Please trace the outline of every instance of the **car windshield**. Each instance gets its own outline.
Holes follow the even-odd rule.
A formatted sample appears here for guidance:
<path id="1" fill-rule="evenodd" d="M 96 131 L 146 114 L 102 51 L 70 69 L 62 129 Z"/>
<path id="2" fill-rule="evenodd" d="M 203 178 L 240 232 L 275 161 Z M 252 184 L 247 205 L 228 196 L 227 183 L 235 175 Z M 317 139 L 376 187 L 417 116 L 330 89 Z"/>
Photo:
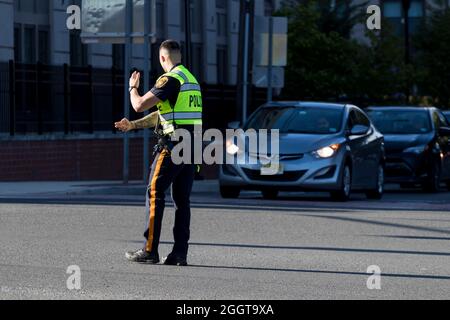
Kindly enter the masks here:
<path id="1" fill-rule="evenodd" d="M 253 129 L 258 130 L 263 129 L 280 130 L 280 133 L 322 134 L 338 133 L 341 130 L 343 114 L 343 109 L 318 107 L 270 107 L 260 109 L 248 122 L 245 129 Z"/>
<path id="2" fill-rule="evenodd" d="M 450 124 L 450 112 L 448 112 L 444 113 L 445 116 L 449 124 Z"/>
<path id="3" fill-rule="evenodd" d="M 429 115 L 427 111 L 423 110 L 370 110 L 368 113 L 377 129 L 384 134 L 421 134 L 431 132 L 431 123 Z"/>

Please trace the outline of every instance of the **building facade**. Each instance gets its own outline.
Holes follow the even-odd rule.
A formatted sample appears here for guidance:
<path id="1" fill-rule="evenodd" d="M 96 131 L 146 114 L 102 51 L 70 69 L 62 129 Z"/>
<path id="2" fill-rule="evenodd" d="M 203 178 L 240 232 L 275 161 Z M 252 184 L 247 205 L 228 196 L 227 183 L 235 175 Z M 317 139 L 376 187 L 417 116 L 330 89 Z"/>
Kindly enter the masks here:
<path id="1" fill-rule="evenodd" d="M 0 0 L 0 150 L 0 181 L 83 180 L 115 180 L 121 178 L 123 141 L 121 135 L 115 133 L 112 124 L 123 117 L 123 62 L 124 54 L 123 45 L 82 45 L 79 31 L 69 31 L 66 26 L 67 15 L 66 10 L 69 5 L 80 4 L 81 0 Z M 240 0 L 191 0 L 190 7 L 192 19 L 192 69 L 202 82 L 207 84 L 204 97 L 204 117 L 210 128 L 222 128 L 229 122 L 239 118 L 239 111 L 235 106 L 238 56 Z M 158 42 L 171 37 L 183 43 L 185 38 L 184 21 L 184 0 L 155 0 L 157 7 L 157 30 Z M 398 34 L 402 37 L 403 13 L 400 0 L 369 0 L 370 4 L 380 5 L 384 17 L 390 20 Z M 142 137 L 137 131 L 130 134 L 130 179 L 141 179 L 143 175 L 142 150 Z M 410 20 L 411 32 L 415 31 L 435 0 L 411 0 Z M 280 7 L 284 1 L 302 1 L 298 0 L 255 0 L 255 16 L 267 16 Z M 143 45 L 133 45 L 133 66 L 143 68 Z M 353 31 L 353 37 L 364 42 L 366 29 L 364 25 L 357 25 Z M 152 67 L 155 77 L 159 72 L 156 43 L 153 47 Z M 254 92 L 251 98 L 255 107 L 266 100 L 265 91 L 260 97 Z M 349 1 L 330 0 L 330 6 L 348 5 Z M 216 168 L 204 168 L 212 173 L 204 176 L 215 177 Z M 441 6 L 449 7 L 450 0 L 442 0 Z M 366 0 L 353 0 L 362 4 Z M 47 66 L 42 68 L 38 61 Z"/>
<path id="2" fill-rule="evenodd" d="M 16 60 L 15 62 L 33 64 L 40 60 L 43 64 L 80 66 L 91 65 L 95 68 L 110 68 L 114 66 L 120 70 L 123 66 L 123 45 L 113 45 L 105 44 L 85 45 L 80 42 L 79 31 L 69 31 L 66 26 L 67 7 L 73 4 L 81 5 L 81 0 L 5 0 L 0 2 L 0 61 Z M 209 84 L 235 84 L 237 69 L 240 0 L 191 0 L 192 68 L 202 81 Z M 185 30 L 185 0 L 156 0 L 157 34 L 159 42 L 168 38 L 177 40 L 184 44 Z M 255 0 L 255 14 L 261 16 L 269 14 L 280 5 L 281 0 Z M 141 69 L 143 62 L 143 45 L 133 45 L 133 65 Z M 158 60 L 154 52 L 153 66 L 157 67 Z M 152 47 L 157 50 L 158 45 Z"/>

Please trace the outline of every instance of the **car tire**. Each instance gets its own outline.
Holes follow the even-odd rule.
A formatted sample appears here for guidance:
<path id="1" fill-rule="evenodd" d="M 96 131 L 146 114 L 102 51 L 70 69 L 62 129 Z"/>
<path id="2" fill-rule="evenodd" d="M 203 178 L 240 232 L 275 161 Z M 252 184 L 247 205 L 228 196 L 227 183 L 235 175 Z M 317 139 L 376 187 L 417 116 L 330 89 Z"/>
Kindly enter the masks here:
<path id="1" fill-rule="evenodd" d="M 264 199 L 269 200 L 274 200 L 278 197 L 279 193 L 279 191 L 275 189 L 264 189 L 266 190 L 262 190 L 262 195 Z"/>
<path id="2" fill-rule="evenodd" d="M 239 188 L 233 187 L 224 186 L 220 186 L 220 193 L 222 198 L 227 199 L 237 199 L 240 195 L 241 190 Z"/>
<path id="3" fill-rule="evenodd" d="M 333 200 L 341 202 L 345 202 L 349 200 L 351 195 L 352 181 L 352 174 L 351 169 L 349 164 L 346 164 L 342 173 L 342 175 L 340 185 L 340 190 L 331 192 L 331 196 Z"/>
<path id="4" fill-rule="evenodd" d="M 441 169 L 439 163 L 436 161 L 434 161 L 432 166 L 431 167 L 426 181 L 423 185 L 423 187 L 424 191 L 432 193 L 436 193 L 439 192 L 440 188 L 441 178 Z"/>
<path id="5" fill-rule="evenodd" d="M 377 200 L 381 200 L 384 194 L 384 190 L 385 176 L 384 166 L 381 164 L 379 164 L 377 175 L 377 185 L 376 189 L 366 192 L 366 196 L 368 199 Z"/>

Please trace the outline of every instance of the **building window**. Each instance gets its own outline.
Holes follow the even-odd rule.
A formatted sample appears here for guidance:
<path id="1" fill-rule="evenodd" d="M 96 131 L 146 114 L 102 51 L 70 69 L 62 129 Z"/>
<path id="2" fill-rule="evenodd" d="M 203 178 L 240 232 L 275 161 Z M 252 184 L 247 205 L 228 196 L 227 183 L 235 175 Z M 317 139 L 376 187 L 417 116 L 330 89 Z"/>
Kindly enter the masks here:
<path id="1" fill-rule="evenodd" d="M 34 13 L 36 10 L 36 5 L 35 0 L 17 0 L 18 4 L 18 10 L 22 12 Z"/>
<path id="2" fill-rule="evenodd" d="M 71 66 L 85 66 L 88 64 L 87 59 L 87 46 L 82 43 L 81 40 L 80 35 L 80 31 L 72 31 L 70 34 L 70 62 Z"/>
<path id="3" fill-rule="evenodd" d="M 264 6 L 265 16 L 272 16 L 274 11 L 274 7 L 273 2 L 272 0 L 265 0 L 264 2 Z"/>
<path id="4" fill-rule="evenodd" d="M 15 8 L 16 10 L 22 12 L 40 14 L 48 14 L 49 12 L 49 1 L 47 0 L 16 0 L 15 2 L 14 0 Z"/>
<path id="5" fill-rule="evenodd" d="M 38 46 L 38 61 L 44 64 L 49 64 L 50 62 L 50 54 L 49 35 L 49 31 L 47 30 L 39 30 L 38 35 L 38 41 L 39 45 Z"/>
<path id="6" fill-rule="evenodd" d="M 191 31 L 193 33 L 201 33 L 202 29 L 202 24 L 203 18 L 202 11 L 203 13 L 202 6 L 202 1 L 204 0 L 188 0 L 190 4 Z M 185 0 L 180 0 L 180 11 L 181 31 L 185 33 L 185 26 L 186 22 L 185 15 Z"/>
<path id="7" fill-rule="evenodd" d="M 226 37 L 227 33 L 227 28 L 226 15 L 227 14 L 218 12 L 217 15 L 217 33 L 219 37 Z"/>
<path id="8" fill-rule="evenodd" d="M 185 32 L 185 26 L 186 22 L 185 17 L 185 7 L 186 9 L 185 2 L 187 0 L 179 0 L 180 2 L 180 30 L 183 32 Z"/>
<path id="9" fill-rule="evenodd" d="M 49 1 L 35 0 L 35 12 L 39 14 L 48 14 L 49 12 Z"/>
<path id="10" fill-rule="evenodd" d="M 400 0 L 388 0 L 383 2 L 383 14 L 386 19 L 390 22 L 394 29 L 394 33 L 400 37 L 404 35 L 404 15 L 402 1 Z M 413 34 L 417 32 L 423 19 L 424 15 L 424 0 L 412 0 L 408 15 L 409 15 L 410 34 Z"/>
<path id="11" fill-rule="evenodd" d="M 227 14 L 226 1 L 222 0 L 216 0 L 216 6 L 217 16 L 216 20 L 217 26 L 217 33 L 218 37 L 226 38 L 227 34 Z"/>
<path id="12" fill-rule="evenodd" d="M 219 46 L 217 50 L 217 80 L 219 84 L 228 84 L 228 61 L 227 56 L 228 58 L 227 52 L 227 48 L 223 46 Z"/>
<path id="13" fill-rule="evenodd" d="M 124 70 L 125 50 L 125 46 L 122 44 L 113 44 L 113 65 L 116 69 L 120 70 Z"/>
<path id="14" fill-rule="evenodd" d="M 191 17 L 191 30 L 193 33 L 197 33 L 197 34 L 202 32 L 202 25 L 203 19 L 202 8 L 203 0 L 191 0 L 191 5 L 190 9 Z"/>
<path id="15" fill-rule="evenodd" d="M 22 34 L 20 25 L 15 25 L 14 30 L 14 53 L 15 61 L 18 62 L 22 62 Z"/>
<path id="16" fill-rule="evenodd" d="M 203 81 L 203 49 L 201 44 L 195 44 L 195 42 L 192 46 L 192 50 L 193 54 L 191 58 L 192 62 L 192 70 L 195 76 L 199 82 Z"/>
<path id="17" fill-rule="evenodd" d="M 157 0 L 156 5 L 156 26 L 158 37 L 163 38 L 165 37 L 165 33 L 166 19 L 164 1 L 160 0 Z"/>
<path id="18" fill-rule="evenodd" d="M 414 1 L 411 1 L 411 6 L 409 12 L 410 30 L 411 34 L 414 34 L 418 32 L 422 23 L 425 14 L 424 13 L 425 10 L 424 5 L 424 1 L 422 1 L 416 0 L 417 1 L 412 0 Z"/>
<path id="19" fill-rule="evenodd" d="M 35 32 L 35 26 L 25 26 L 24 29 L 24 50 L 23 55 L 25 64 L 26 63 L 31 64 L 36 62 L 36 57 L 35 53 L 36 47 L 35 42 L 36 44 L 35 37 L 36 37 Z"/>

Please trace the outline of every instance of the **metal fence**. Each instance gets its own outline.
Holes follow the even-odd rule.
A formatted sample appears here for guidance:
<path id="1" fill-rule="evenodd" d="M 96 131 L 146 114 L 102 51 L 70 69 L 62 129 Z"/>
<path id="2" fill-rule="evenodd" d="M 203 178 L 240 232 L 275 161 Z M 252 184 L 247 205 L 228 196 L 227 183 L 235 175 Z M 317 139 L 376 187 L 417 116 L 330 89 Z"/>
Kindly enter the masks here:
<path id="1" fill-rule="evenodd" d="M 110 131 L 115 133 L 113 123 L 123 117 L 124 82 L 123 71 L 115 69 L 95 69 L 91 67 L 51 66 L 39 64 L 19 64 L 11 61 L 0 65 L 0 132 L 12 135 L 60 133 L 89 133 Z M 203 84 L 204 123 L 206 128 L 225 128 L 227 123 L 240 117 L 236 108 L 236 86 L 210 85 Z M 254 109 L 265 101 L 265 91 L 253 89 L 250 98 L 250 111 Z M 132 121 L 142 116 L 130 111 Z M 157 79 L 150 79 L 151 83 Z"/>

